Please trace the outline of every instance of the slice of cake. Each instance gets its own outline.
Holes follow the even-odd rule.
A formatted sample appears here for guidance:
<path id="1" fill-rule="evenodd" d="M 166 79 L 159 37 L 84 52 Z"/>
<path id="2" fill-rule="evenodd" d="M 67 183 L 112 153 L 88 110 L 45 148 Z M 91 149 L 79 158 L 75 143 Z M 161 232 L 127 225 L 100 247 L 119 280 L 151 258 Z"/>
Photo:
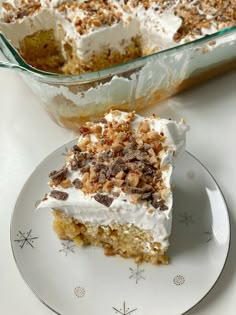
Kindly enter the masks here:
<path id="1" fill-rule="evenodd" d="M 49 174 L 51 191 L 43 199 L 38 208 L 48 207 L 53 209 L 54 217 L 54 230 L 60 239 L 72 240 L 78 245 L 93 245 L 103 247 L 106 255 L 119 255 L 126 258 L 133 257 L 137 263 L 145 261 L 155 264 L 169 262 L 166 254 L 169 244 L 169 238 L 171 231 L 173 197 L 171 189 L 171 178 L 174 160 L 185 149 L 185 135 L 188 128 L 183 122 L 177 123 L 171 120 L 161 119 L 155 117 L 145 118 L 135 114 L 117 111 L 112 111 L 102 119 L 87 123 L 80 128 L 80 134 L 77 144 L 68 152 L 65 164 L 60 170 L 54 170 Z"/>

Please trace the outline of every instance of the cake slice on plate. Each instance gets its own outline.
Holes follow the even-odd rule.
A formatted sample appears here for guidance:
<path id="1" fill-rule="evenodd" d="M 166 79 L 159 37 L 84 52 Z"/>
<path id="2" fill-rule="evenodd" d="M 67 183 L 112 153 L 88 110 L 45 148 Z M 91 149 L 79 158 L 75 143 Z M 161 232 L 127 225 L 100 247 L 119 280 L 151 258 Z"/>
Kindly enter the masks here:
<path id="1" fill-rule="evenodd" d="M 173 197 L 171 187 L 171 178 L 174 161 L 185 148 L 185 135 L 188 128 L 183 122 L 178 123 L 171 120 L 156 118 L 154 115 L 148 118 L 142 117 L 133 112 L 129 113 L 117 111 L 112 111 L 103 118 L 97 121 L 87 123 L 80 128 L 80 135 L 76 145 L 68 152 L 65 164 L 60 170 L 54 170 L 49 174 L 50 180 L 49 185 L 51 189 L 40 204 L 39 208 L 52 208 L 54 216 L 53 228 L 60 239 L 73 240 L 78 246 L 91 245 L 103 247 L 106 255 L 117 255 L 128 258 L 132 256 L 138 264 L 144 261 L 156 264 L 169 262 L 166 254 L 169 244 L 169 238 L 171 231 Z"/>

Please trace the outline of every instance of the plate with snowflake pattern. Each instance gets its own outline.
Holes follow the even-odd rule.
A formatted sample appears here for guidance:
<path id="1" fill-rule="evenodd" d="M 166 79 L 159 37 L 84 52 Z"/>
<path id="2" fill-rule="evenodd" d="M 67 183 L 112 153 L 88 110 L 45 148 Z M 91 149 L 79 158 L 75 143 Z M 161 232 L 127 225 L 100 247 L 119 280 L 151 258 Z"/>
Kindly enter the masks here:
<path id="1" fill-rule="evenodd" d="M 59 168 L 64 162 L 66 152 L 75 142 L 70 142 L 54 152 L 41 162 L 26 182 L 18 198 L 13 212 L 11 226 L 11 242 L 13 254 L 20 273 L 25 281 L 38 298 L 48 307 L 57 314 L 64 315 L 94 315 L 141 315 L 145 314 L 152 315 L 164 314 L 169 315 L 180 315 L 188 311 L 201 301 L 214 286 L 222 272 L 227 258 L 230 242 L 230 226 L 228 213 L 224 198 L 215 180 L 203 165 L 191 154 L 185 152 L 175 169 L 173 178 L 174 188 L 174 205 L 172 230 L 169 253 L 170 259 L 169 265 L 152 265 L 148 263 L 137 265 L 131 260 L 118 257 L 105 257 L 102 249 L 93 247 L 79 248 L 69 241 L 59 240 L 52 229 L 53 214 L 50 209 L 35 210 L 39 199 L 48 191 L 47 182 L 48 173 L 53 169 Z"/>

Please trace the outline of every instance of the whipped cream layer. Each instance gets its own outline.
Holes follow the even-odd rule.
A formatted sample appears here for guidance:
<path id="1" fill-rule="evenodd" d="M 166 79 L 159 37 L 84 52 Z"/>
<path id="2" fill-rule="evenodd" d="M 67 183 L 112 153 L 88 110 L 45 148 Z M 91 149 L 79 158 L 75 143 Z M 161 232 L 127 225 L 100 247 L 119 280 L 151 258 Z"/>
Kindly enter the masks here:
<path id="1" fill-rule="evenodd" d="M 4 2 L 1 12 L 0 29 L 11 42 L 15 48 L 19 49 L 22 41 L 26 36 L 29 36 L 41 30 L 54 30 L 55 39 L 61 41 L 61 50 L 65 58 L 64 44 L 70 44 L 76 53 L 78 58 L 82 60 L 86 60 L 96 53 L 100 52 L 104 49 L 109 49 L 116 50 L 123 53 L 133 39 L 140 35 L 140 28 L 138 19 L 134 18 L 134 12 L 130 13 L 125 12 L 118 1 L 107 1 L 107 4 L 102 1 L 95 1 L 90 5 L 88 1 L 57 1 L 43 0 L 39 1 L 35 0 L 28 4 L 23 0 L 16 1 L 10 0 Z"/>
<path id="2" fill-rule="evenodd" d="M 185 148 L 185 136 L 188 128 L 185 124 L 155 117 L 145 118 L 135 114 L 117 111 L 113 111 L 106 115 L 102 122 L 81 127 L 83 133 L 78 140 L 78 147 L 84 149 L 78 153 L 75 148 L 69 151 L 66 164 L 67 172 L 66 178 L 59 178 L 63 181 L 58 183 L 58 175 L 51 172 L 51 178 L 55 178 L 50 182 L 51 190 L 37 208 L 51 208 L 59 210 L 83 223 L 91 224 L 96 226 L 103 225 L 123 224 L 134 225 L 151 233 L 154 242 L 159 242 L 164 250 L 169 244 L 168 238 L 171 232 L 173 198 L 171 188 L 171 177 L 175 159 L 179 157 Z M 108 169 L 109 174 L 122 165 L 119 172 L 114 173 L 110 176 L 105 175 L 105 183 L 102 187 L 99 183 L 102 174 L 100 173 L 98 183 L 92 179 L 97 175 L 91 169 L 99 168 L 104 169 L 104 163 Z M 81 168 L 74 167 L 76 154 L 88 154 L 87 159 Z M 84 178 L 87 176 L 82 167 L 88 167 L 90 164 L 90 173 L 91 187 L 87 188 Z M 106 141 L 110 144 L 105 151 L 94 150 L 91 157 L 91 150 Z M 116 140 L 124 136 L 128 129 L 131 141 L 126 139 L 123 148 Z M 102 167 L 99 157 L 104 154 L 115 156 L 113 160 L 105 160 Z M 99 134 L 91 132 L 84 134 L 87 129 L 100 130 Z M 126 131 L 117 133 L 118 129 L 124 128 L 124 126 L 128 126 Z M 106 134 L 112 134 L 111 129 L 114 128 L 114 140 Z M 65 181 L 72 184 L 65 188 Z M 151 177 L 160 177 L 156 182 Z M 155 144 L 154 150 L 150 141 Z M 135 148 L 129 150 L 130 146 L 135 146 Z M 142 139 L 148 139 L 144 143 Z M 87 189 L 93 190 L 89 193 Z M 59 170 L 59 177 L 62 175 Z M 109 188 L 109 183 L 113 184 Z"/>
<path id="3" fill-rule="evenodd" d="M 54 29 L 56 39 L 62 40 L 59 34 L 62 29 L 64 33 L 61 49 L 65 56 L 64 44 L 68 43 L 72 45 L 80 59 L 85 60 L 104 49 L 111 49 L 124 52 L 134 38 L 140 37 L 143 55 L 149 54 L 200 38 L 236 24 L 233 5 L 230 1 L 226 6 L 216 1 L 182 0 L 136 1 L 132 0 L 126 1 L 119 0 L 97 1 L 90 1 L 36 0 L 32 1 L 18 0 L 3 1 L 1 13 L 0 28 L 16 48 L 20 47 L 20 43 L 25 36 L 31 35 L 40 30 Z"/>

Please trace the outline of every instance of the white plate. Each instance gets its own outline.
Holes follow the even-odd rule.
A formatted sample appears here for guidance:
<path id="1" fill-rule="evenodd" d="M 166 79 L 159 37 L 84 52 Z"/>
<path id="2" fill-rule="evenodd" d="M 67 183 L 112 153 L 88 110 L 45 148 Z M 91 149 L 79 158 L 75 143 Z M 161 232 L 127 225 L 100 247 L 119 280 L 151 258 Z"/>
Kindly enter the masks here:
<path id="1" fill-rule="evenodd" d="M 30 177 L 24 186 L 16 203 L 12 218 L 11 231 L 11 244 L 16 263 L 23 278 L 40 300 L 56 313 L 66 315 L 113 315 L 117 314 L 124 315 L 155 315 L 159 314 L 172 315 L 183 314 L 201 301 L 214 285 L 222 272 L 228 254 L 230 239 L 230 227 L 228 214 L 225 202 L 220 190 L 213 178 L 200 162 L 186 152 L 175 170 L 174 211 L 173 229 L 169 254 L 171 258 L 170 264 L 166 266 L 154 266 L 147 263 L 137 267 L 132 260 L 105 256 L 102 249 L 92 247 L 84 248 L 78 248 L 69 242 L 59 240 L 52 230 L 52 212 L 46 209 L 35 211 L 36 202 L 48 191 L 47 183 L 48 173 L 53 169 L 59 168 L 64 162 L 65 154 L 71 143 L 55 151 L 40 164 Z"/>

